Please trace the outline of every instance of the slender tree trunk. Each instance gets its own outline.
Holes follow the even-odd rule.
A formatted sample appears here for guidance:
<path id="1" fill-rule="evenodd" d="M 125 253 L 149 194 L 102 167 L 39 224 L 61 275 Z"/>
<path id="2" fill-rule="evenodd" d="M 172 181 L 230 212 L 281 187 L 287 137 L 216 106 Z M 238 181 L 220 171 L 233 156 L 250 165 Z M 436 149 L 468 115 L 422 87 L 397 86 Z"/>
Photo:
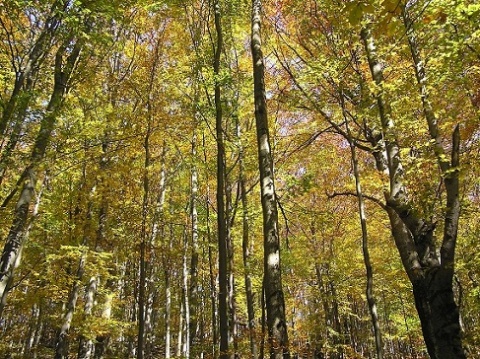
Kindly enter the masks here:
<path id="1" fill-rule="evenodd" d="M 171 298 L 170 275 L 170 271 L 166 268 L 164 272 L 165 278 L 165 294 L 166 298 L 165 307 L 165 358 L 168 359 L 171 357 Z"/>
<path id="2" fill-rule="evenodd" d="M 140 252 L 138 294 L 138 326 L 136 359 L 144 359 L 145 339 L 146 299 L 146 279 L 147 265 L 146 261 L 147 241 L 147 221 L 149 205 L 150 187 L 149 171 L 151 158 L 150 157 L 150 147 L 151 125 L 150 118 L 148 118 L 148 122 L 144 140 L 145 160 L 144 164 L 143 187 L 142 218 L 140 245 Z"/>
<path id="3" fill-rule="evenodd" d="M 233 216 L 232 191 L 231 184 L 228 178 L 227 172 L 225 169 L 225 180 L 226 188 L 225 186 L 226 210 L 226 218 L 227 256 L 228 282 L 228 293 L 227 297 L 229 317 L 229 345 L 233 346 L 233 351 L 230 356 L 232 359 L 236 356 L 238 351 L 237 334 L 236 304 L 235 299 L 235 286 L 234 263 L 234 247 L 231 232 L 231 224 Z"/>
<path id="4" fill-rule="evenodd" d="M 221 98 L 221 85 L 218 80 L 215 83 L 215 102 L 216 124 L 217 160 L 217 207 L 218 245 L 219 275 L 219 301 L 220 331 L 220 359 L 228 359 L 229 343 L 228 308 L 227 302 L 228 292 L 227 232 L 227 226 L 225 210 L 225 154 L 223 120 Z M 215 27 L 217 39 L 215 47 L 214 66 L 214 73 L 218 78 L 220 73 L 220 63 L 223 46 L 223 37 L 221 25 L 220 0 L 216 0 L 214 5 Z"/>
<path id="5" fill-rule="evenodd" d="M 211 195 L 209 183 L 208 172 L 206 178 L 207 187 L 206 192 L 206 201 L 205 205 L 206 211 L 207 239 L 208 256 L 209 268 L 210 290 L 211 308 L 212 346 L 212 355 L 214 358 L 217 356 L 218 334 L 217 298 L 216 281 L 217 283 L 214 267 L 214 260 L 212 250 L 212 246 L 214 245 L 211 232 L 210 219 L 210 205 L 209 200 Z M 205 136 L 203 134 L 204 163 L 207 163 L 207 157 L 205 140 Z"/>
<path id="6" fill-rule="evenodd" d="M 41 312 L 40 307 L 36 302 L 32 308 L 31 315 L 31 319 L 30 324 L 29 333 L 26 339 L 24 348 L 23 353 L 23 358 L 28 359 L 33 357 L 33 349 L 35 345 L 35 339 L 40 326 L 41 317 L 40 316 Z"/>
<path id="7" fill-rule="evenodd" d="M 96 232 L 95 245 L 95 250 L 99 252 L 102 250 L 102 246 L 104 246 L 106 234 L 108 209 L 108 204 L 107 197 L 105 193 L 105 177 L 107 176 L 108 162 L 107 154 L 109 141 L 108 140 L 108 134 L 105 132 L 102 142 L 102 156 L 100 160 L 100 174 L 98 184 L 101 199 L 98 217 L 98 227 Z M 111 314 L 111 302 L 115 284 L 113 279 L 107 278 L 105 286 L 105 294 L 96 300 L 100 302 L 100 307 L 103 307 L 101 315 L 104 318 L 108 320 Z M 94 359 L 103 359 L 109 342 L 109 336 L 105 334 L 97 337 L 93 347 Z"/>
<path id="8" fill-rule="evenodd" d="M 261 46 L 261 0 L 252 0 L 252 21 L 251 44 L 253 63 L 255 110 L 261 192 L 261 198 L 263 217 L 264 253 L 264 277 L 265 299 L 271 359 L 290 358 L 285 311 L 285 304 L 281 276 L 280 243 L 278 228 L 278 215 L 274 184 L 273 161 L 270 146 L 264 78 L 264 64 Z"/>
<path id="9" fill-rule="evenodd" d="M 92 315 L 92 311 L 94 304 L 94 300 L 97 288 L 97 277 L 90 277 L 89 285 L 85 294 L 84 319 L 86 320 Z M 93 341 L 81 335 L 79 342 L 78 359 L 90 359 L 93 353 L 94 347 Z"/>
<path id="10" fill-rule="evenodd" d="M 184 326 L 185 330 L 181 333 L 184 337 L 182 349 L 182 355 L 187 358 L 191 357 L 190 356 L 190 340 L 189 336 L 190 332 L 189 330 L 190 326 L 190 312 L 188 284 L 188 277 L 189 273 L 187 264 L 188 260 L 187 258 L 189 250 L 188 241 L 187 229 L 185 225 L 183 237 L 183 246 L 182 273 L 182 297 L 184 322 Z"/>
<path id="11" fill-rule="evenodd" d="M 257 351 L 255 314 L 254 309 L 254 295 L 252 287 L 250 262 L 251 246 L 249 235 L 250 230 L 249 221 L 249 217 L 248 202 L 245 179 L 244 149 L 241 140 L 240 125 L 237 118 L 237 135 L 239 142 L 239 179 L 241 195 L 242 211 L 242 247 L 244 270 L 245 289 L 246 293 L 248 326 L 250 343 L 251 359 L 257 359 L 258 355 Z"/>
<path id="12" fill-rule="evenodd" d="M 183 298 L 184 300 L 184 297 L 181 292 L 179 295 L 178 293 L 179 300 L 178 300 L 180 308 L 177 332 L 177 340 L 176 357 L 181 357 L 182 355 L 183 341 L 184 323 L 184 319 L 185 315 L 184 312 L 185 308 Z"/>
<path id="13" fill-rule="evenodd" d="M 17 144 L 20 139 L 22 131 L 24 127 L 24 120 L 27 113 L 30 96 L 25 99 L 21 100 L 15 115 L 16 119 L 7 144 L 2 153 L 0 160 L 0 187 L 6 175 L 7 169 L 9 168 L 10 164 L 11 157 L 13 154 Z"/>
<path id="14" fill-rule="evenodd" d="M 37 359 L 37 349 L 41 338 L 43 333 L 44 323 L 42 316 L 43 313 L 42 308 L 42 303 L 40 302 L 36 316 L 36 325 L 33 333 L 32 334 L 31 342 L 28 346 L 28 350 L 25 351 L 24 356 L 25 359 Z"/>
<path id="15" fill-rule="evenodd" d="M 54 359 L 68 359 L 69 349 L 68 336 L 71 325 L 75 311 L 78 298 L 79 294 L 85 266 L 86 254 L 86 250 L 81 256 L 76 274 L 75 280 L 68 299 L 66 307 L 66 311 L 62 319 L 62 325 L 59 331 L 56 342 L 55 348 L 55 352 Z"/>
<path id="16" fill-rule="evenodd" d="M 368 246 L 368 236 L 364 201 L 363 194 L 361 187 L 360 176 L 358 166 L 358 161 L 354 141 L 351 135 L 346 114 L 344 117 L 349 138 L 352 159 L 352 163 L 356 186 L 356 190 L 362 234 L 362 247 L 364 262 L 366 270 L 367 281 L 366 290 L 366 296 L 374 331 L 377 359 L 383 359 L 383 345 L 382 336 L 375 297 L 373 294 L 373 273 Z M 344 108 L 344 104 L 342 102 L 342 109 Z M 341 94 L 342 98 L 343 100 L 343 94 Z"/>
<path id="17" fill-rule="evenodd" d="M 164 252 L 167 247 L 165 247 L 165 222 L 164 209 L 166 193 L 166 141 L 163 142 L 160 160 L 161 167 L 160 172 L 159 189 L 157 197 L 149 245 L 150 249 L 149 254 L 149 272 L 148 276 L 150 282 L 153 282 L 158 274 L 155 265 L 156 258 L 155 251 L 155 246 L 160 245 Z M 158 295 L 158 291 L 155 287 L 148 296 L 148 300 L 146 316 L 146 341 L 145 356 L 149 359 L 155 340 L 155 323 L 158 311 L 155 307 L 155 302 Z M 169 328 L 171 297 L 170 298 L 169 275 L 169 271 L 167 267 L 166 255 L 162 255 L 161 260 L 164 267 L 166 296 L 166 312 L 168 309 L 168 315 L 165 315 L 166 321 L 166 326 L 168 326 L 168 338 L 165 338 L 165 345 L 167 349 L 165 351 L 166 355 L 170 356 L 170 326 Z"/>
<path id="18" fill-rule="evenodd" d="M 196 164 L 197 150 L 197 138 L 196 129 L 195 127 L 192 139 L 192 158 L 193 164 L 191 170 L 191 193 L 190 204 L 192 251 L 190 265 L 190 280 L 189 293 L 190 297 L 189 301 L 190 309 L 189 343 L 194 355 L 196 354 L 195 349 L 198 339 L 198 304 L 199 300 L 198 285 L 198 269 L 199 255 L 198 232 L 198 213 L 197 209 L 198 193 L 198 172 Z M 196 117 L 194 126 L 198 125 Z"/>

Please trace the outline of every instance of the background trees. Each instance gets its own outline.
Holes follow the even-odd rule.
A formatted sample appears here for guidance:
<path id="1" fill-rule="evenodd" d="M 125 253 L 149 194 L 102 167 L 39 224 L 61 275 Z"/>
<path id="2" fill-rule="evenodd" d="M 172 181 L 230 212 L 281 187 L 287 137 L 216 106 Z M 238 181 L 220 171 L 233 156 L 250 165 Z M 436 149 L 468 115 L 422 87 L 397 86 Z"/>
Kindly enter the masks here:
<path id="1" fill-rule="evenodd" d="M 1 5 L 0 80 L 1 108 L 0 177 L 2 258 L 1 351 L 13 357 L 202 357 L 232 356 L 263 357 L 270 353 L 263 290 L 263 234 L 256 143 L 250 33 L 251 4 L 242 1 L 192 2 L 4 1 Z M 278 237 L 281 248 L 282 282 L 290 355 L 345 358 L 375 356 L 375 343 L 365 290 L 365 272 L 350 144 L 354 144 L 365 206 L 368 247 L 375 279 L 373 287 L 382 331 L 384 357 L 441 357 L 448 349 L 440 347 L 429 326 L 442 325 L 434 316 L 435 290 L 444 289 L 453 308 L 459 307 L 460 320 L 453 318 L 467 356 L 479 355 L 478 320 L 478 194 L 479 62 L 478 23 L 480 10 L 474 2 L 442 0 L 410 3 L 316 1 L 275 1 L 264 4 L 262 30 L 265 92 L 278 211 Z M 223 232 L 224 250 L 219 252 L 219 232 Z M 446 279 L 435 284 L 441 271 Z M 225 231 L 218 230 L 217 221 L 225 225 Z M 224 169 L 219 177 L 217 159 Z"/>

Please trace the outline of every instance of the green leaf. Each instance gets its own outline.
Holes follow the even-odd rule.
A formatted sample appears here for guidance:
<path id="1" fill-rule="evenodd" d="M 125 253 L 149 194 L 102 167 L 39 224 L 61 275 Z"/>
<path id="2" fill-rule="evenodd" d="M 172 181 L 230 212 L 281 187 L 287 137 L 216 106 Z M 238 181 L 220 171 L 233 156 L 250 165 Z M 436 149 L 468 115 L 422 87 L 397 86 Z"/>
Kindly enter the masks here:
<path id="1" fill-rule="evenodd" d="M 349 22 L 353 25 L 358 25 L 361 21 L 363 14 L 363 10 L 361 4 L 354 4 L 349 12 L 348 17 Z"/>

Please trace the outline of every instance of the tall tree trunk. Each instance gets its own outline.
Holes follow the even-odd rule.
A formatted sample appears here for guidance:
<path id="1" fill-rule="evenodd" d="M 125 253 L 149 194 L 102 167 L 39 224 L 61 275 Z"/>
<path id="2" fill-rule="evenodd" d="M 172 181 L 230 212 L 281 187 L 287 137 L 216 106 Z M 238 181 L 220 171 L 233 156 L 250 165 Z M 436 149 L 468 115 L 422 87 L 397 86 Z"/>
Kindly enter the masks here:
<path id="1" fill-rule="evenodd" d="M 151 159 L 150 150 L 151 122 L 149 117 L 148 119 L 147 128 L 145 135 L 144 141 L 145 159 L 144 163 L 143 188 L 142 215 L 140 246 L 139 257 L 140 255 L 139 267 L 138 300 L 138 326 L 136 359 L 144 359 L 145 340 L 146 298 L 146 279 L 147 265 L 146 261 L 147 243 L 147 239 L 148 235 L 147 230 L 147 222 L 149 206 L 150 186 L 149 172 Z"/>
<path id="2" fill-rule="evenodd" d="M 24 121 L 27 114 L 29 100 L 31 96 L 27 96 L 27 99 L 22 99 L 19 105 L 17 105 L 18 109 L 16 110 L 15 119 L 15 123 L 10 134 L 8 142 L 6 146 L 2 152 L 0 160 L 0 187 L 6 175 L 7 169 L 9 168 L 10 164 L 11 157 L 13 154 L 17 144 L 21 137 L 21 134 L 24 127 Z M 8 203 L 4 203 L 5 206 Z"/>
<path id="3" fill-rule="evenodd" d="M 107 196 L 105 192 L 105 178 L 108 174 L 107 170 L 109 162 L 107 155 L 109 144 L 108 135 L 105 131 L 102 143 L 102 155 L 99 166 L 100 168 L 100 173 L 98 181 L 100 194 L 100 206 L 98 214 L 98 226 L 95 238 L 95 251 L 101 251 L 105 243 L 106 231 L 107 225 L 108 205 Z M 96 299 L 102 304 L 98 306 L 103 307 L 101 316 L 108 320 L 111 314 L 112 297 L 113 295 L 115 284 L 113 279 L 107 278 L 105 285 L 105 294 L 102 295 L 100 300 Z M 95 359 L 102 359 L 105 354 L 109 340 L 107 333 L 96 337 L 93 350 Z M 116 105 L 113 102 L 112 105 Z"/>
<path id="4" fill-rule="evenodd" d="M 184 337 L 182 349 L 182 356 L 189 358 L 190 356 L 190 340 L 189 336 L 190 332 L 189 330 L 190 326 L 190 317 L 189 294 L 188 277 L 189 273 L 187 264 L 188 262 L 188 255 L 189 249 L 188 242 L 187 225 L 184 229 L 183 240 L 182 279 L 182 299 L 184 322 L 184 327 L 185 329 L 182 334 Z"/>
<path id="5" fill-rule="evenodd" d="M 209 268 L 210 293 L 211 305 L 211 315 L 212 349 L 212 355 L 215 359 L 217 355 L 218 335 L 218 324 L 217 294 L 216 285 L 217 279 L 215 273 L 214 257 L 212 252 L 212 248 L 214 244 L 212 237 L 210 222 L 210 198 L 211 194 L 210 189 L 208 172 L 207 170 L 205 181 L 207 185 L 206 192 L 206 201 L 205 205 L 206 211 L 207 240 L 207 244 Z M 205 135 L 203 132 L 202 137 L 202 143 L 204 162 L 207 163 L 207 156 Z"/>
<path id="6" fill-rule="evenodd" d="M 185 308 L 184 301 L 183 302 L 184 297 L 181 292 L 178 295 L 178 302 L 180 307 L 178 324 L 177 333 L 177 340 L 176 357 L 182 357 L 183 342 L 184 336 L 183 338 L 184 328 L 184 319 L 185 315 L 184 312 Z"/>
<path id="7" fill-rule="evenodd" d="M 155 263 L 158 259 L 155 253 L 155 247 L 160 246 L 165 254 L 167 247 L 165 247 L 165 218 L 164 211 L 166 192 L 166 141 L 164 140 L 162 145 L 162 149 L 160 157 L 160 171 L 159 188 L 155 208 L 151 234 L 149 256 L 151 265 L 149 267 L 149 281 L 153 282 L 158 275 Z M 155 343 L 155 322 L 158 315 L 158 309 L 155 308 L 155 302 L 158 295 L 158 291 L 156 287 L 149 294 L 147 318 L 146 323 L 147 330 L 146 357 L 150 357 L 152 349 Z M 164 269 L 166 286 L 165 287 L 167 296 L 165 305 L 168 306 L 168 311 L 170 310 L 169 275 L 167 268 L 166 255 L 160 257 Z M 168 348 L 170 347 L 170 337 L 164 339 L 166 347 L 168 342 Z M 168 323 L 170 312 L 165 318 L 169 327 Z M 167 350 L 164 352 L 167 354 Z M 168 349 L 168 355 L 170 354 Z"/>
<path id="8" fill-rule="evenodd" d="M 251 43 L 253 66 L 255 112 L 259 165 L 263 219 L 264 251 L 264 277 L 265 299 L 271 359 L 290 358 L 285 311 L 285 304 L 281 276 L 280 243 L 278 228 L 278 216 L 274 182 L 273 161 L 270 146 L 264 78 L 264 63 L 261 45 L 261 0 L 252 0 L 252 18 Z"/>
<path id="9" fill-rule="evenodd" d="M 189 337 L 189 344 L 195 356 L 195 348 L 198 337 L 198 304 L 199 300 L 198 285 L 198 269 L 199 255 L 198 232 L 198 213 L 197 209 L 198 185 L 198 172 L 196 164 L 197 150 L 197 137 L 196 130 L 197 122 L 195 109 L 195 126 L 192 138 L 192 158 L 193 164 L 191 170 L 191 192 L 190 205 L 191 227 L 192 251 L 190 265 L 190 276 L 189 297 L 190 314 Z"/>
<path id="10" fill-rule="evenodd" d="M 54 88 L 47 106 L 46 113 L 41 122 L 40 129 L 35 141 L 30 158 L 30 163 L 21 176 L 18 184 L 21 190 L 14 212 L 12 225 L 6 239 L 0 262 L 0 317 L 1 317 L 6 300 L 8 289 L 7 285 L 13 276 L 15 264 L 24 242 L 24 238 L 25 228 L 27 221 L 29 209 L 34 193 L 37 180 L 37 168 L 39 163 L 43 160 L 47 146 L 54 128 L 58 113 L 62 105 L 63 99 L 66 92 L 69 81 L 73 73 L 79 57 L 82 46 L 81 41 L 77 41 L 74 45 L 65 62 L 63 58 L 67 50 L 67 44 L 65 44 L 58 49 L 56 54 L 55 61 Z"/>
<path id="11" fill-rule="evenodd" d="M 227 249 L 228 286 L 228 293 L 227 297 L 229 317 L 229 344 L 233 346 L 233 351 L 230 357 L 233 358 L 236 356 L 238 351 L 237 334 L 236 304 L 235 299 L 235 286 L 234 263 L 234 250 L 233 239 L 231 233 L 231 229 L 233 218 L 232 189 L 232 187 L 227 174 L 230 171 L 225 171 L 226 219 L 227 227 L 226 225 Z"/>
<path id="12" fill-rule="evenodd" d="M 254 295 L 252 287 L 250 262 L 251 250 L 251 245 L 249 235 L 250 228 L 249 223 L 249 216 L 247 192 L 246 188 L 244 156 L 244 148 L 241 139 L 241 133 L 240 124 L 237 117 L 237 136 L 239 143 L 239 179 L 241 195 L 242 211 L 242 247 L 244 270 L 245 289 L 246 293 L 248 326 L 251 356 L 252 359 L 257 359 L 258 355 L 257 350 L 256 333 L 255 335 L 256 328 L 254 306 Z"/>
<path id="13" fill-rule="evenodd" d="M 217 201 L 218 250 L 219 272 L 219 291 L 218 296 L 219 300 L 220 334 L 220 359 L 228 359 L 229 343 L 228 308 L 227 302 L 228 292 L 228 281 L 227 242 L 227 226 L 225 210 L 225 179 L 226 175 L 225 162 L 225 151 L 224 140 L 223 119 L 221 97 L 221 85 L 219 81 L 220 73 L 220 65 L 221 55 L 223 48 L 223 37 L 221 25 L 220 0 L 216 0 L 214 5 L 215 27 L 217 39 L 215 45 L 214 68 L 214 72 L 217 79 L 215 82 L 215 96 L 216 132 L 217 154 L 217 193 L 216 197 Z"/>
<path id="14" fill-rule="evenodd" d="M 349 137 L 349 141 L 351 152 L 352 164 L 355 180 L 358 205 L 362 234 L 362 249 L 367 279 L 366 292 L 366 296 L 372 322 L 374 333 L 377 359 L 383 359 L 383 345 L 382 336 L 375 297 L 373 294 L 373 272 L 368 245 L 368 235 L 366 219 L 365 207 L 362 189 L 361 188 L 360 175 L 358 167 L 358 162 L 354 140 L 351 135 L 346 113 L 344 114 L 344 118 L 346 126 L 346 130 Z M 342 110 L 345 111 L 343 100 L 343 94 L 341 94 L 342 102 Z"/>

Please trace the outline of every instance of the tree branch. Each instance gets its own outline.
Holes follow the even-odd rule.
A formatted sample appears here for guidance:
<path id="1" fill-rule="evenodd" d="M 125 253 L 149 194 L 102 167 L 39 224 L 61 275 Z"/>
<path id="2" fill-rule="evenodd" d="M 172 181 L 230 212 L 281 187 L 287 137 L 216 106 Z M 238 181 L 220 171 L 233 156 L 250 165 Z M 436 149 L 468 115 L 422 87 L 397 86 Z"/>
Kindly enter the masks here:
<path id="1" fill-rule="evenodd" d="M 332 199 L 339 196 L 350 196 L 357 197 L 357 194 L 353 192 L 347 191 L 343 192 L 336 192 L 330 193 L 332 194 L 327 193 L 327 198 Z M 387 207 L 382 201 L 375 197 L 369 195 L 363 194 L 362 195 L 363 197 L 373 202 L 386 211 Z"/>

